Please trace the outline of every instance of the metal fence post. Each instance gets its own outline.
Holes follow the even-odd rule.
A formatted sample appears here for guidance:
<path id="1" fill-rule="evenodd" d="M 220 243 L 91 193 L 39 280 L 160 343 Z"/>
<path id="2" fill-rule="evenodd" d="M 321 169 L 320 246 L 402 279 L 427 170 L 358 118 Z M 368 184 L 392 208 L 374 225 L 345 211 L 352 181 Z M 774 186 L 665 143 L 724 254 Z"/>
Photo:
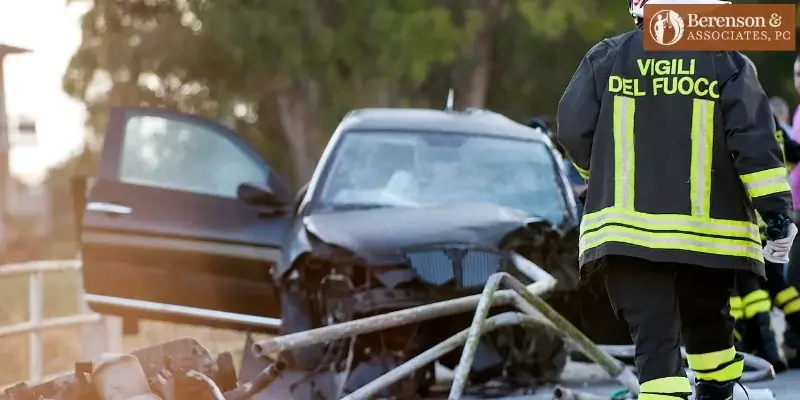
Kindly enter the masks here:
<path id="1" fill-rule="evenodd" d="M 29 334 L 29 379 L 33 381 L 37 381 L 42 378 L 43 374 L 42 333 L 39 327 L 43 320 L 43 293 L 42 276 L 41 272 L 34 272 L 29 275 L 29 320 L 34 327 Z"/>
<path id="2" fill-rule="evenodd" d="M 79 308 L 82 312 L 71 315 L 44 318 L 44 274 L 68 271 L 80 274 L 82 264 L 78 258 L 71 260 L 42 260 L 12 264 L 0 265 L 0 279 L 28 276 L 28 318 L 25 322 L 0 326 L 0 341 L 5 338 L 18 335 L 28 335 L 29 341 L 28 351 L 29 367 L 29 376 L 26 380 L 31 383 L 38 383 L 63 375 L 63 373 L 45 377 L 45 370 L 43 335 L 46 330 L 83 326 L 82 357 L 86 359 L 94 359 L 105 351 L 118 352 L 122 351 L 122 336 L 121 319 L 117 317 L 105 317 L 91 312 L 84 300 L 82 280 L 79 279 L 76 294 Z M 5 388 L 1 386 L 6 382 L 0 381 L 0 393 Z"/>
<path id="3" fill-rule="evenodd" d="M 81 360 L 87 361 L 96 360 L 105 352 L 120 352 L 122 347 L 121 341 L 121 323 L 115 323 L 116 318 L 103 316 L 98 321 L 86 324 L 82 326 L 81 331 L 82 340 L 81 347 Z M 83 285 L 82 279 L 78 280 L 78 294 L 79 308 L 83 314 L 92 313 L 83 297 L 85 292 Z M 120 327 L 115 330 L 115 325 L 119 325 Z"/>

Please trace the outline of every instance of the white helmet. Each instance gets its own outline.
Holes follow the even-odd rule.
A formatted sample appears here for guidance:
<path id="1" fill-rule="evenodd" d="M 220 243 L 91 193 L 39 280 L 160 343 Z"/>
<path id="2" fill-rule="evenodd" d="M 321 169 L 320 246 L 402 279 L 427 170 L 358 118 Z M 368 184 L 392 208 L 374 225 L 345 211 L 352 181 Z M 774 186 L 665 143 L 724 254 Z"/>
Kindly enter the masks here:
<path id="1" fill-rule="evenodd" d="M 635 17 L 642 19 L 644 15 L 643 9 L 645 4 L 677 5 L 692 4 L 731 4 L 731 1 L 715 0 L 628 0 L 630 14 Z"/>

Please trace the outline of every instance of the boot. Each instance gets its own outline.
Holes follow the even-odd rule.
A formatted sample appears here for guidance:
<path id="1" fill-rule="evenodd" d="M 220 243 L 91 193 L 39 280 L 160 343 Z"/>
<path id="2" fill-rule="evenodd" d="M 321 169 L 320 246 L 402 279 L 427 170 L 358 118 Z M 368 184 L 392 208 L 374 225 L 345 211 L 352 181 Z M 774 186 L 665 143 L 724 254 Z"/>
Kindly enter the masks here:
<path id="1" fill-rule="evenodd" d="M 735 382 L 732 381 L 724 383 L 704 381 L 698 381 L 695 388 L 695 400 L 732 400 L 734 391 Z"/>
<path id="2" fill-rule="evenodd" d="M 747 339 L 753 343 L 753 354 L 764 359 L 772 364 L 775 372 L 782 372 L 788 369 L 788 367 L 781 357 L 778 347 L 776 337 L 771 325 L 771 318 L 770 314 L 766 312 L 756 314 L 748 320 L 748 328 Z"/>

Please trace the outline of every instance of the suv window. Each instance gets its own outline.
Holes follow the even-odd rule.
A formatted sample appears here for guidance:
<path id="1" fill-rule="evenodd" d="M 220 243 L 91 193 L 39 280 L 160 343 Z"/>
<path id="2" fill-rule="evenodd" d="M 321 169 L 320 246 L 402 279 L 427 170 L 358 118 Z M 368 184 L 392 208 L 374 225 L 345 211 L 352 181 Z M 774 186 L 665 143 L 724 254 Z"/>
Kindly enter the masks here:
<path id="1" fill-rule="evenodd" d="M 269 172 L 265 167 L 221 133 L 214 130 L 210 127 L 184 120 L 177 120 L 155 116 L 133 116 L 126 121 L 119 180 L 123 182 L 208 195 L 235 198 L 238 185 L 243 182 L 264 182 L 268 184 Z"/>

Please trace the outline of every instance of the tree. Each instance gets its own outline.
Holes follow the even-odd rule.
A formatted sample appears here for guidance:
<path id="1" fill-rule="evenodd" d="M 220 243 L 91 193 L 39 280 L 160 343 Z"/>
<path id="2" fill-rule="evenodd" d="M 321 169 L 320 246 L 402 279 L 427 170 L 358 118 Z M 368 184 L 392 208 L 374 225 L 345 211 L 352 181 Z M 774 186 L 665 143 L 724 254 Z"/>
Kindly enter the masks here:
<path id="1" fill-rule="evenodd" d="M 97 0 L 83 19 L 83 39 L 64 76 L 64 90 L 87 104 L 93 133 L 91 147 L 96 149 L 111 105 L 147 105 L 180 110 L 231 123 L 282 172 L 292 175 L 298 187 L 311 175 L 320 151 L 339 119 L 350 109 L 368 106 L 442 106 L 447 88 L 455 88 L 458 107 L 487 107 L 520 119 L 534 113 L 554 113 L 560 94 L 586 51 L 600 39 L 632 29 L 632 20 L 622 3 L 593 0 L 387 0 L 299 0 L 291 1 L 257 0 L 226 1 L 192 0 Z M 762 53 L 754 57 L 761 70 L 765 88 L 772 93 L 786 95 L 791 54 Z"/>
<path id="2" fill-rule="evenodd" d="M 365 0 L 343 2 L 315 1 L 278 2 L 263 0 L 240 2 L 172 1 L 164 0 L 120 2 L 109 0 L 97 0 L 83 21 L 83 40 L 65 75 L 65 91 L 87 103 L 95 132 L 102 132 L 104 117 L 111 105 L 137 104 L 175 108 L 220 119 L 240 103 L 247 111 L 242 119 L 274 132 L 277 126 L 290 150 L 299 183 L 308 178 L 314 167 L 319 150 L 326 140 L 332 123 L 351 107 L 369 104 L 401 105 L 426 78 L 433 65 L 450 61 L 455 57 L 455 50 L 471 33 L 452 24 L 447 10 L 432 1 L 377 2 Z M 99 94 L 90 89 L 105 78 L 110 87 Z M 425 31 L 425 41 L 412 34 Z"/>

